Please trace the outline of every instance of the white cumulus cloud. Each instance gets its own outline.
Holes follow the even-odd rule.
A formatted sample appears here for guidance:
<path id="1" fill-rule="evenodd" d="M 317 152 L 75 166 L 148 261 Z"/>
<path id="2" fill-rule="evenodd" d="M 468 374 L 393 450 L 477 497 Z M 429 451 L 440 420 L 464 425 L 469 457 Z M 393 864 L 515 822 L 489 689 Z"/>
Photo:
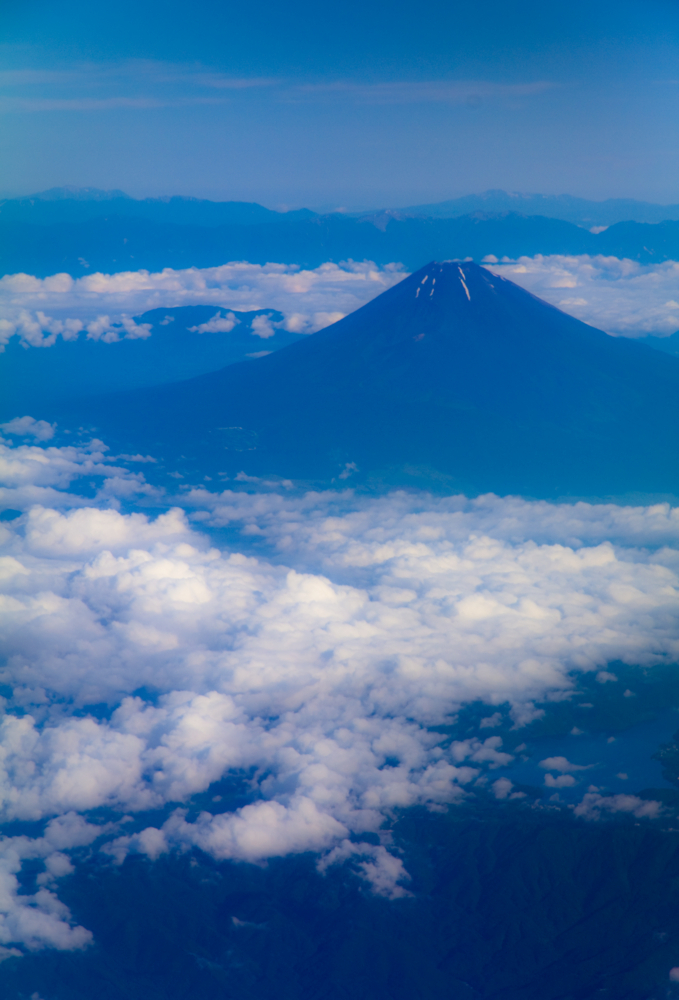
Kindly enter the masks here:
<path id="1" fill-rule="evenodd" d="M 237 324 L 239 322 L 233 313 L 228 313 L 225 317 L 218 311 L 209 321 L 189 328 L 191 332 L 203 333 L 222 332 L 231 332 Z M 161 325 L 167 325 L 166 321 L 162 320 Z"/>
<path id="2" fill-rule="evenodd" d="M 143 474 L 128 470 L 127 463 L 145 462 L 144 456 L 109 456 L 107 446 L 97 439 L 70 447 L 41 447 L 36 444 L 15 446 L 0 438 L 0 505 L 5 508 L 24 510 L 39 504 L 63 507 L 87 506 L 88 501 L 76 493 L 65 492 L 72 483 L 85 477 L 98 484 L 97 501 L 118 507 L 121 497 L 128 500 L 136 496 L 158 496 L 158 491 L 145 482 Z M 51 439 L 54 426 L 27 416 L 14 419 L 1 427 L 9 436 L 30 437 L 43 441 Z"/>
<path id="3" fill-rule="evenodd" d="M 514 282 L 573 316 L 609 333 L 625 337 L 668 336 L 679 330 L 679 305 L 677 291 L 679 284 L 679 262 L 671 261 L 650 265 L 616 257 L 596 256 L 538 255 L 534 257 L 521 257 L 515 261 L 504 259 L 500 262 L 485 264 L 490 270 Z"/>
<path id="4" fill-rule="evenodd" d="M 666 504 L 638 507 L 551 504 L 493 497 L 431 497 L 397 492 L 382 498 L 355 497 L 350 491 L 303 495 L 189 490 L 182 504 L 154 515 L 116 510 L 104 492 L 94 503 L 74 493 L 79 478 L 128 481 L 143 492 L 144 478 L 95 442 L 87 447 L 1 446 L 9 489 L 26 513 L 0 527 L 0 634 L 5 656 L 0 681 L 13 692 L 0 717 L 0 820 L 47 821 L 44 837 L 0 840 L 0 872 L 6 880 L 0 916 L 0 944 L 7 947 L 84 947 L 90 939 L 55 896 L 54 884 L 71 870 L 76 844 L 99 842 L 114 862 L 135 851 L 151 857 L 197 847 L 217 858 L 252 862 L 287 853 L 315 850 L 322 870 L 337 862 L 351 865 L 379 893 L 392 898 L 409 892 L 406 868 L 389 843 L 389 828 L 400 809 L 420 804 L 436 811 L 465 801 L 472 789 L 488 786 L 499 803 L 524 797 L 501 772 L 515 761 L 495 727 L 499 707 L 507 704 L 518 728 L 535 717 L 544 698 L 568 696 L 579 672 L 595 675 L 613 660 L 648 666 L 679 657 L 679 515 Z M 159 822 L 130 831 L 88 823 L 80 814 L 105 806 L 119 817 L 188 801 L 228 773 L 246 775 L 253 800 L 234 812 L 204 811 L 194 820 L 181 804 Z M 589 791 L 573 812 L 587 821 L 622 813 L 649 820 L 659 815 L 659 803 Z M 480 736 L 449 740 L 433 727 L 451 722 L 462 705 L 480 700 L 488 706 Z M 213 546 L 200 524 L 241 526 L 244 542 L 255 533 L 269 545 L 264 556 Z M 583 766 L 557 755 L 540 761 L 548 788 L 570 787 Z M 17 873 L 27 857 L 44 859 L 35 897 L 17 895 Z M 105 718 L 88 716 L 87 705 L 108 704 Z M 144 501 L 166 505 L 168 499 L 151 491 Z M 45 503 L 47 489 L 61 502 Z"/>
<path id="5" fill-rule="evenodd" d="M 98 273 L 75 279 L 64 273 L 41 279 L 23 273 L 0 277 L 0 349 L 15 335 L 27 346 L 51 346 L 59 335 L 66 339 L 75 339 L 84 329 L 88 338 L 109 342 L 150 336 L 150 326 L 136 323 L 130 318 L 151 309 L 202 304 L 246 312 L 266 308 L 284 313 L 283 326 L 291 332 L 311 333 L 340 319 L 404 278 L 406 272 L 399 264 L 378 268 L 372 262 L 346 262 L 339 266 L 330 262 L 306 271 L 294 265 L 268 264 L 263 266 L 242 262 L 227 263 L 216 268 L 126 272 L 110 275 Z M 196 330 L 200 332 L 229 332 L 231 319 L 215 317 Z M 255 320 L 256 332 L 266 338 L 274 333 L 265 316 Z"/>
<path id="6" fill-rule="evenodd" d="M 54 437 L 55 429 L 55 425 L 43 420 L 35 420 L 32 416 L 16 417 L 10 421 L 0 425 L 0 430 L 9 435 L 21 437 L 32 437 L 39 441 L 44 441 L 49 440 Z"/>
<path id="7" fill-rule="evenodd" d="M 340 265 L 329 263 L 305 271 L 294 265 L 233 262 L 214 268 L 126 272 L 110 275 L 98 273 L 75 279 L 64 273 L 41 279 L 23 273 L 0 277 L 0 349 L 15 335 L 27 346 L 52 346 L 58 337 L 73 340 L 83 331 L 88 338 L 111 342 L 149 337 L 152 328 L 147 324 L 136 324 L 131 317 L 151 309 L 200 304 L 241 311 L 271 309 L 284 313 L 283 327 L 290 332 L 312 333 L 334 323 L 404 278 L 407 272 L 399 263 L 380 268 L 370 262 L 346 262 Z M 672 261 L 647 266 L 627 259 L 599 256 L 539 255 L 512 260 L 489 257 L 485 266 L 580 319 L 610 333 L 630 337 L 667 336 L 679 329 L 679 263 Z M 235 318 L 217 313 L 209 322 L 193 328 L 197 332 L 229 332 L 235 324 Z M 270 320 L 263 316 L 254 320 L 253 331 L 266 339 L 275 332 Z"/>

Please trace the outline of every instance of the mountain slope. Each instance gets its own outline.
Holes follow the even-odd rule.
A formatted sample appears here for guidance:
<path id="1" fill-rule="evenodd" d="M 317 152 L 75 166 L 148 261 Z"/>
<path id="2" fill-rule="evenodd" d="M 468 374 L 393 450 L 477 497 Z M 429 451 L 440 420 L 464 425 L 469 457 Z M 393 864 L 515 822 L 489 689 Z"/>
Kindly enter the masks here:
<path id="1" fill-rule="evenodd" d="M 623 338 L 615 339 L 563 313 L 474 263 L 431 263 L 340 322 L 269 356 L 183 382 L 51 410 L 60 421 L 94 421 L 99 433 L 126 450 L 143 448 L 181 465 L 183 475 L 247 472 L 326 482 L 339 476 L 373 485 L 415 484 L 468 492 L 520 493 L 537 496 L 622 494 L 628 492 L 679 493 L 679 360 Z"/>
<path id="2" fill-rule="evenodd" d="M 304 334 L 295 334 L 278 327 L 264 340 L 252 326 L 253 320 L 264 315 L 276 323 L 283 320 L 282 314 L 272 310 L 237 311 L 201 305 L 152 310 L 134 318 L 138 324 L 148 325 L 150 337 L 127 339 L 121 329 L 121 338 L 113 344 L 89 339 L 84 332 L 75 340 L 65 342 L 61 337 L 48 349 L 22 347 L 17 338 L 12 338 L 0 356 L 0 392 L 4 411 L 29 412 L 60 399 L 81 395 L 85 392 L 89 395 L 173 382 L 215 370 L 263 352 L 268 353 L 304 338 Z M 209 330 L 209 324 L 217 315 L 226 320 L 226 327 Z M 208 330 L 201 332 L 197 327 L 208 323 Z"/>

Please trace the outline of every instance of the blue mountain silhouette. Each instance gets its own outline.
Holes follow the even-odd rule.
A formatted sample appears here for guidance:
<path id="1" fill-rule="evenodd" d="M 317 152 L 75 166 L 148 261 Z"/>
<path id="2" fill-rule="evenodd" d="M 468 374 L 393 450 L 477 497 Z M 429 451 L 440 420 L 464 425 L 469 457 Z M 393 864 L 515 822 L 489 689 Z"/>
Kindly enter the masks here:
<path id="1" fill-rule="evenodd" d="M 95 423 L 99 433 L 125 449 L 146 449 L 182 466 L 183 473 L 266 474 L 326 484 L 339 476 L 372 488 L 412 484 L 447 491 L 515 493 L 544 497 L 571 495 L 679 494 L 679 359 L 630 340 L 612 337 L 561 312 L 516 285 L 471 262 L 432 262 L 338 323 L 263 358 L 233 365 L 186 381 L 92 399 L 55 408 L 49 414 L 62 422 Z"/>

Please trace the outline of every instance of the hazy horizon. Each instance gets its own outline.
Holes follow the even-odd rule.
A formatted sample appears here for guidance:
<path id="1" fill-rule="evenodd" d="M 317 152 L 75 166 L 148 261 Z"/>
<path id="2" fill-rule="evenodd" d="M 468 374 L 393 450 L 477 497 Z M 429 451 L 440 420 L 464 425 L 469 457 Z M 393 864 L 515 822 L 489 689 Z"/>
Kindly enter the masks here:
<path id="1" fill-rule="evenodd" d="M 358 206 L 336 206 L 329 204 L 312 205 L 308 204 L 280 205 L 266 204 L 263 199 L 253 198 L 249 203 L 258 204 L 273 211 L 288 212 L 304 208 L 319 212 L 347 212 L 354 213 L 364 211 L 395 210 L 440 204 L 465 198 L 483 197 L 489 194 L 503 194 L 517 199 L 517 208 L 521 208 L 521 199 L 536 198 L 575 199 L 597 203 L 609 201 L 631 201 L 659 206 L 674 207 L 674 203 L 649 201 L 645 199 L 622 195 L 608 197 L 590 198 L 567 191 L 539 191 L 507 190 L 500 188 L 488 188 L 483 190 L 464 191 L 417 204 L 413 202 L 398 205 L 384 202 Z M 4 200 L 24 200 L 32 197 L 36 198 L 59 191 L 59 198 L 68 199 L 68 193 L 78 196 L 86 192 L 117 197 L 123 196 L 132 200 L 142 200 L 146 199 L 167 200 L 174 198 L 202 200 L 203 196 L 184 191 L 175 191 L 168 193 L 131 194 L 126 190 L 119 188 L 102 189 L 92 185 L 63 184 L 40 190 L 15 193 L 1 193 L 0 198 Z M 217 202 L 237 202 L 242 200 L 226 196 L 203 199 Z M 87 200 L 76 196 L 76 200 Z"/>
<path id="2" fill-rule="evenodd" d="M 495 0 L 480 8 L 437 1 L 421 14 L 379 1 L 366 6 L 352 0 L 339 13 L 302 0 L 282 10 L 270 0 L 253 10 L 202 0 L 189 18 L 179 3 L 137 5 L 128 0 L 96 7 L 79 0 L 56 12 L 46 0 L 36 0 L 29 6 L 4 11 L 0 105 L 6 136 L 5 151 L 0 154 L 0 190 L 19 194 L 68 184 L 122 189 L 136 197 L 182 193 L 211 199 L 256 200 L 269 205 L 371 206 L 428 203 L 484 189 L 565 191 L 586 198 L 626 197 L 669 203 L 679 200 L 679 84 L 677 80 L 679 9 L 668 0 L 640 6 L 628 0 L 591 5 L 579 0 L 565 13 L 531 1 L 517 10 Z"/>

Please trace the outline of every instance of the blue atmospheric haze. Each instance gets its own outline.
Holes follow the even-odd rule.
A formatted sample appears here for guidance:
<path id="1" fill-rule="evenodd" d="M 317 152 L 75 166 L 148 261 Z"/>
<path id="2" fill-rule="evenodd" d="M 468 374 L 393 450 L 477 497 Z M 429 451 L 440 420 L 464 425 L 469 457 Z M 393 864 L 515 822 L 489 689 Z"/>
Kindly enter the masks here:
<path id="1" fill-rule="evenodd" d="M 44 0 L 2 5 L 3 66 L 1 106 L 5 139 L 0 157 L 0 195 L 22 195 L 66 184 L 122 189 L 133 195 L 187 195 L 262 202 L 270 206 L 370 208 L 427 203 L 492 188 L 594 197 L 633 197 L 662 202 L 676 201 L 678 100 L 677 37 L 679 13 L 673 0 L 572 3 L 566 8 L 530 1 L 517 6 L 494 0 L 482 5 L 436 0 L 423 10 L 379 0 L 364 4 L 351 0 L 338 8 L 301 0 L 283 6 L 270 0 L 256 6 L 202 0 L 189 11 L 181 3 L 73 2 L 59 8 Z"/>

